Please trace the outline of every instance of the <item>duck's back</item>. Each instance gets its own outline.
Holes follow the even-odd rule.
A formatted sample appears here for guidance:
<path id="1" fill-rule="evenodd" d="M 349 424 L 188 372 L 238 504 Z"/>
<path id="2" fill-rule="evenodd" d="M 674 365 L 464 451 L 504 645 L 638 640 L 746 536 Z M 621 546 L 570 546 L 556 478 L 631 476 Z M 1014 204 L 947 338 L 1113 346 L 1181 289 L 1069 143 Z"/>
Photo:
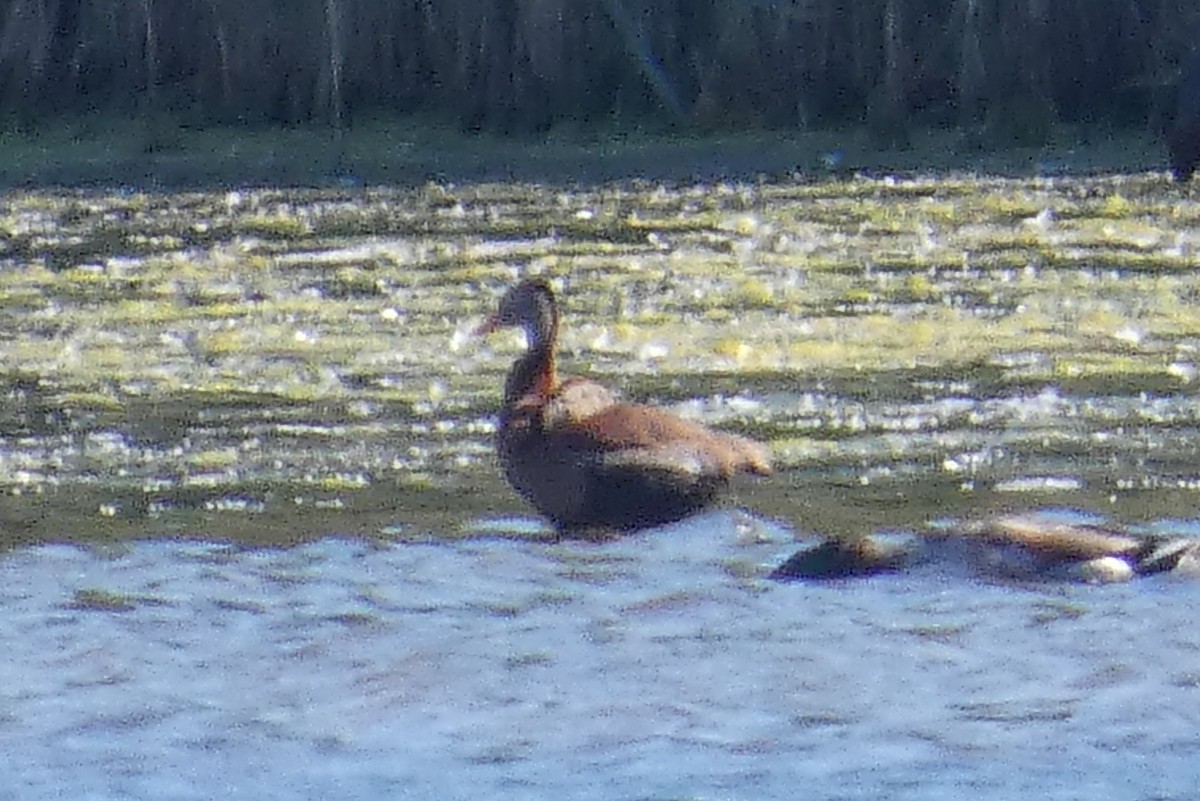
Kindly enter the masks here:
<path id="1" fill-rule="evenodd" d="M 497 446 L 505 473 L 513 487 L 561 529 L 601 527 L 625 530 L 654 526 L 679 519 L 710 505 L 735 472 L 765 474 L 771 471 L 765 447 L 748 439 L 718 432 L 652 407 L 620 403 L 596 385 L 564 383 L 561 392 L 546 400 L 529 399 L 510 407 L 501 428 Z"/>

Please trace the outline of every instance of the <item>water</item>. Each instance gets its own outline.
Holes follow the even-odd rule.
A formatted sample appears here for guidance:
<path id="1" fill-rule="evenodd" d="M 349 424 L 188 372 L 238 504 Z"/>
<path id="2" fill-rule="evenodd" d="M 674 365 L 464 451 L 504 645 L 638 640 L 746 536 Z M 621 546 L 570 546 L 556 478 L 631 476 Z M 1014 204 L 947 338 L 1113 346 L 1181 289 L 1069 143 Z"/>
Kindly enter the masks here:
<path id="1" fill-rule="evenodd" d="M 105 548 L 45 544 L 15 550 L 0 563 L 0 638 L 9 645 L 0 661 L 0 765 L 3 799 L 400 798 L 732 799 L 793 796 L 836 798 L 1191 798 L 1200 779 L 1200 636 L 1194 623 L 1200 587 L 1164 576 L 1116 586 L 1016 586 L 980 583 L 931 571 L 834 583 L 776 583 L 763 576 L 796 548 L 790 531 L 725 511 L 611 542 L 546 543 L 490 537 L 395 544 L 328 538 L 291 548 L 248 548 L 198 541 L 153 540 Z"/>
<path id="2" fill-rule="evenodd" d="M 829 584 L 777 583 L 765 577 L 808 537 L 920 531 L 934 521 L 1061 507 L 1120 526 L 1197 531 L 1197 336 L 1193 322 L 1200 212 L 1186 190 L 1150 174 L 1043 180 L 937 178 L 561 189 L 522 185 L 176 194 L 20 193 L 4 197 L 14 241 L 2 264 L 0 372 L 0 639 L 0 799 L 374 798 L 742 799 L 801 795 L 825 798 L 1191 798 L 1198 783 L 1197 585 L 1163 576 L 1107 587 L 989 584 L 932 570 Z M 780 471 L 773 479 L 737 488 L 736 500 L 782 526 L 720 513 L 618 541 L 552 543 L 533 526 L 498 516 L 528 511 L 498 476 L 491 444 L 499 387 L 519 345 L 467 337 L 503 290 L 528 269 L 563 278 L 563 366 L 651 403 L 770 441 Z"/>

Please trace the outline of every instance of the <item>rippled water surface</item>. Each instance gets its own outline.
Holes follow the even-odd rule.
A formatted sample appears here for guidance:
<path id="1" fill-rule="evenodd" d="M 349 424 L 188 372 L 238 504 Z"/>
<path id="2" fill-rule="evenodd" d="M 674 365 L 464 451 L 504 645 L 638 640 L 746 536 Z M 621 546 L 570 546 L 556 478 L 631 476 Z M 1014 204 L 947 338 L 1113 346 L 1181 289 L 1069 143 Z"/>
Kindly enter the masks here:
<path id="1" fill-rule="evenodd" d="M 1198 585 L 1164 576 L 1108 587 L 991 584 L 930 569 L 854 582 L 776 583 L 767 574 L 813 537 L 920 530 L 932 521 L 1051 508 L 1116 525 L 1195 533 L 1199 494 L 1200 206 L 1192 189 L 1152 174 L 989 180 L 972 176 L 562 188 L 516 184 L 183 193 L 11 192 L 0 201 L 0 672 L 0 799 L 417 798 L 1191 798 L 1200 784 Z M 729 508 L 669 528 L 606 542 L 553 541 L 498 476 L 490 444 L 503 374 L 522 343 L 466 335 L 519 275 L 554 277 L 565 309 L 560 364 L 641 400 L 769 443 L 779 469 L 769 480 L 739 484 Z"/>
<path id="2" fill-rule="evenodd" d="M 383 545 L 331 539 L 287 549 L 248 550 L 204 542 L 150 542 L 108 549 L 45 545 L 12 554 L 3 562 L 0 751 L 7 798 L 704 798 L 820 797 L 825 798 L 1191 798 L 1200 779 L 1200 633 L 1195 625 L 1200 587 L 1166 578 L 1105 587 L 997 586 L 929 573 L 817 585 L 773 583 L 760 576 L 792 548 L 787 532 L 728 513 L 717 514 L 609 543 L 544 544 L 494 539 Z"/>

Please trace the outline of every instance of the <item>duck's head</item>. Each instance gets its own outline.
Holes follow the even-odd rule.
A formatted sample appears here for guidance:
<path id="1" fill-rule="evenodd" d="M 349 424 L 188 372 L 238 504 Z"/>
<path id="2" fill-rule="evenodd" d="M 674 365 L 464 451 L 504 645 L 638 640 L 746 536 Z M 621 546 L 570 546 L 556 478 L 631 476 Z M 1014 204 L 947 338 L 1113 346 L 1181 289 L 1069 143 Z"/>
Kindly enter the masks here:
<path id="1" fill-rule="evenodd" d="M 503 297 L 496 312 L 476 330 L 476 335 L 483 336 L 505 327 L 519 327 L 524 329 L 529 347 L 535 349 L 544 346 L 552 346 L 558 323 L 557 305 L 553 289 L 544 278 L 528 278 L 511 288 Z"/>

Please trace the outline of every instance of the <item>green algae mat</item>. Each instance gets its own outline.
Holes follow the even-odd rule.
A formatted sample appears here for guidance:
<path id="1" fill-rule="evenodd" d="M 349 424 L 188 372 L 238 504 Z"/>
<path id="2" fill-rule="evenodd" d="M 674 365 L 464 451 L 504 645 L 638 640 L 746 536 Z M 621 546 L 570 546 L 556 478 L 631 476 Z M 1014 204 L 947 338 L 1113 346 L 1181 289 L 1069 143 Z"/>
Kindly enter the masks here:
<path id="1" fill-rule="evenodd" d="M 523 184 L 428 185 L 414 189 L 254 190 L 174 193 L 10 192 L 0 197 L 0 493 L 0 542 L 113 541 L 136 537 L 198 537 L 281 544 L 331 535 L 448 539 L 488 532 L 489 519 L 528 512 L 498 478 L 489 443 L 503 374 L 523 344 L 515 334 L 478 341 L 470 333 L 509 285 L 526 273 L 552 276 L 563 304 L 562 368 L 603 381 L 628 395 L 771 443 L 780 474 L 737 488 L 736 503 L 794 526 L 798 535 L 855 533 L 992 510 L 1060 505 L 1133 521 L 1194 516 L 1199 483 L 1195 381 L 1200 360 L 1200 204 L 1194 191 L 1147 173 L 1079 178 L 991 179 L 966 176 L 709 184 L 629 183 L 574 189 Z"/>

